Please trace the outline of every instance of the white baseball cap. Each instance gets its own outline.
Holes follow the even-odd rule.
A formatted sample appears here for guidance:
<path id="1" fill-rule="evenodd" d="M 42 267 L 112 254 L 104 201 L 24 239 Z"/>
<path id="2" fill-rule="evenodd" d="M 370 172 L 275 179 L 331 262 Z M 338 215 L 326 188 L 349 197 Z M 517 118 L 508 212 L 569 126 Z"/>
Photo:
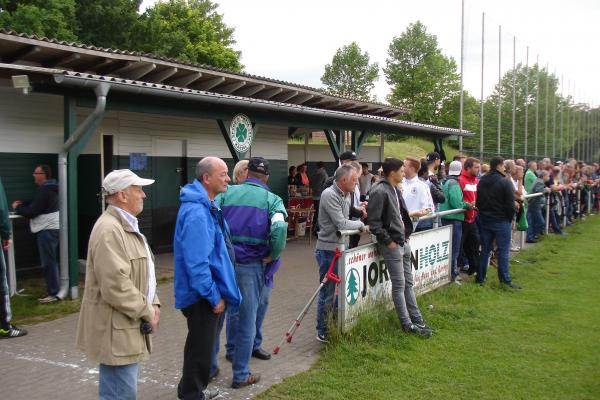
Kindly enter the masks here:
<path id="1" fill-rule="evenodd" d="M 133 185 L 140 186 L 145 186 L 153 184 L 156 180 L 141 178 L 130 170 L 128 169 L 121 169 L 119 170 L 115 170 L 109 173 L 104 179 L 102 185 L 103 191 L 107 194 L 113 194 L 123 190 Z"/>
<path id="2" fill-rule="evenodd" d="M 449 166 L 449 170 L 448 174 L 450 175 L 457 176 L 461 174 L 462 168 L 462 163 L 459 161 L 452 161 Z"/>

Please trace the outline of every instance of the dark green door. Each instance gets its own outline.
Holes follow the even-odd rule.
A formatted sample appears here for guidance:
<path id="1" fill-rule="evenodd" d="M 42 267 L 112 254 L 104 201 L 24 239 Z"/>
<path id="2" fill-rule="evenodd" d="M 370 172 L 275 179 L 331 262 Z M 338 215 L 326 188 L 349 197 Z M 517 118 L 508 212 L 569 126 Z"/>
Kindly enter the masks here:
<path id="1" fill-rule="evenodd" d="M 185 141 L 173 139 L 155 139 L 155 148 L 158 154 L 170 154 L 153 157 L 153 177 L 155 181 L 152 190 L 152 246 L 154 251 L 158 253 L 172 251 L 172 245 L 174 229 L 179 203 L 179 193 L 182 186 L 186 184 L 187 170 L 185 152 Z"/>

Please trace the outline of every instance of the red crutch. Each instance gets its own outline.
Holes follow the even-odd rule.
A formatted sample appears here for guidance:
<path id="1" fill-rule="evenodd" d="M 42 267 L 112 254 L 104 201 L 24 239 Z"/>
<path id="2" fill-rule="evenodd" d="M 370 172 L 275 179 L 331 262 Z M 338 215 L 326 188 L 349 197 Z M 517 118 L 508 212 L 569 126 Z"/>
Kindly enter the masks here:
<path id="1" fill-rule="evenodd" d="M 336 285 L 340 283 L 340 278 L 333 271 L 336 261 L 342 254 L 336 247 L 335 253 L 328 270 L 316 291 L 314 292 L 309 301 L 289 328 L 280 342 L 273 350 L 273 354 L 278 354 L 284 342 L 291 343 L 295 332 L 308 312 L 309 309 L 319 293 L 322 287 L 329 281 L 335 282 Z"/>

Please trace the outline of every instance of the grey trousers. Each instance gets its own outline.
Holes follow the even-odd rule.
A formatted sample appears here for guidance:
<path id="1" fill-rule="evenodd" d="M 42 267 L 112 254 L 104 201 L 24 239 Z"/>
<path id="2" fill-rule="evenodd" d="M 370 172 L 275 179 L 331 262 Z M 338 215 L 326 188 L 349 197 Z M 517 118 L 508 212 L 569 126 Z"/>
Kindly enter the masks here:
<path id="1" fill-rule="evenodd" d="M 392 284 L 392 297 L 398 317 L 402 326 L 405 327 L 409 326 L 414 322 L 421 323 L 423 319 L 417 304 L 416 297 L 413 290 L 413 278 L 411 262 L 411 254 L 409 242 L 402 247 L 398 245 L 395 249 L 391 249 L 384 245 L 379 245 L 380 253 L 383 257 L 390 275 L 390 279 Z"/>

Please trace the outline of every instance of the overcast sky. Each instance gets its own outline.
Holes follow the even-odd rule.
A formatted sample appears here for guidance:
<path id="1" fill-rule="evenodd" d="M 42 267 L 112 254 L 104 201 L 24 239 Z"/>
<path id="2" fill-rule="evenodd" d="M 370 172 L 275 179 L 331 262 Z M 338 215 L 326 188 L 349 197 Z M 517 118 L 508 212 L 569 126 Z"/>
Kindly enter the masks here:
<path id="1" fill-rule="evenodd" d="M 368 0 L 310 0 L 296 1 L 274 0 L 219 0 L 219 13 L 223 14 L 225 23 L 235 29 L 236 49 L 242 51 L 242 61 L 248 73 L 315 87 L 322 87 L 320 80 L 325 64 L 330 63 L 336 49 L 355 41 L 369 54 L 372 62 L 379 62 L 381 76 L 374 89 L 379 101 L 384 101 L 389 91 L 383 72 L 391 40 L 402 33 L 410 23 L 421 20 L 432 34 L 437 36 L 439 45 L 445 54 L 454 57 L 460 68 L 461 0 L 422 0 L 418 1 Z M 516 63 L 526 62 L 526 46 L 529 46 L 529 63 L 535 63 L 537 54 L 543 67 L 548 63 L 550 72 L 563 77 L 564 93 L 573 95 L 576 100 L 596 105 L 600 102 L 600 53 L 597 42 L 600 37 L 600 0 L 465 0 L 465 58 L 464 71 L 465 89 L 479 99 L 481 87 L 481 15 L 486 12 L 485 35 L 485 60 L 484 93 L 488 94 L 498 79 L 498 25 L 502 25 L 502 72 L 513 67 L 513 36 L 516 36 Z M 143 9 L 157 0 L 144 0 Z"/>

